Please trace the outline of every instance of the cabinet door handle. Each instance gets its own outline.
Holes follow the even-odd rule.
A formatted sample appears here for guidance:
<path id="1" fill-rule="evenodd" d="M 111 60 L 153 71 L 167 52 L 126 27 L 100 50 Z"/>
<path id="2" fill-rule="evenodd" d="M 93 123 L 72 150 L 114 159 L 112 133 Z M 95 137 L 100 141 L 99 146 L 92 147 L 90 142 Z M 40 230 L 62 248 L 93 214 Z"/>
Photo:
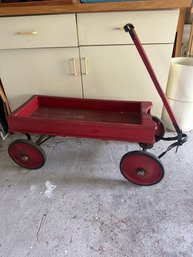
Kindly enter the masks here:
<path id="1" fill-rule="evenodd" d="M 18 35 L 26 36 L 31 35 L 35 35 L 39 33 L 36 31 L 20 31 L 15 33 Z"/>
<path id="2" fill-rule="evenodd" d="M 73 68 L 72 75 L 77 76 L 77 72 L 76 65 L 77 58 L 73 58 L 72 61 L 72 66 Z"/>
<path id="3" fill-rule="evenodd" d="M 82 59 L 84 62 L 84 71 L 83 75 L 88 75 L 88 58 L 87 57 L 83 57 Z"/>

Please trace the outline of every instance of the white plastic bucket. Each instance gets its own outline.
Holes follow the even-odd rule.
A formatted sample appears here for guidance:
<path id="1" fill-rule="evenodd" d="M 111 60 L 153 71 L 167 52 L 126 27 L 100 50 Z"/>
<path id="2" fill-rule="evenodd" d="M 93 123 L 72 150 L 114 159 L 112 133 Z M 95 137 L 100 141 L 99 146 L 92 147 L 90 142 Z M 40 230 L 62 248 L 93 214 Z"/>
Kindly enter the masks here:
<path id="1" fill-rule="evenodd" d="M 179 57 L 175 58 L 172 58 L 170 66 L 170 68 L 167 86 L 166 94 L 168 98 L 179 101 L 189 102 L 193 102 L 193 58 L 189 57 Z"/>
<path id="2" fill-rule="evenodd" d="M 169 102 L 174 113 L 179 126 L 184 131 L 189 131 L 193 129 L 193 102 L 185 102 L 168 99 Z M 172 122 L 167 112 L 164 107 L 162 115 L 162 119 L 165 124 L 167 129 L 174 131 L 175 130 L 173 126 Z"/>
<path id="3" fill-rule="evenodd" d="M 188 131 L 193 129 L 193 58 L 189 57 L 179 57 L 171 59 L 170 69 L 169 73 L 167 86 L 166 95 L 173 111 L 180 127 L 184 131 Z M 175 130 L 172 124 L 172 122 L 165 109 L 163 107 L 162 119 L 168 129 L 173 131 Z"/>

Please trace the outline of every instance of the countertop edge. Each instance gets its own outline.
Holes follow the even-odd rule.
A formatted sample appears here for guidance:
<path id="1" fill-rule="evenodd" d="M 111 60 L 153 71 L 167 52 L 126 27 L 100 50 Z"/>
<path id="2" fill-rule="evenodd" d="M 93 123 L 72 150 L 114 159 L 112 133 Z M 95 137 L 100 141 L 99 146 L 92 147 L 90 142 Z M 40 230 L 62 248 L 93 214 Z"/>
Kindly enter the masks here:
<path id="1" fill-rule="evenodd" d="M 27 15 L 50 14 L 72 13 L 89 12 L 115 11 L 123 11 L 146 10 L 150 10 L 171 9 L 175 9 L 190 8 L 193 1 L 189 0 L 148 0 L 150 1 L 116 2 L 94 3 L 80 3 L 68 4 L 56 3 L 49 4 L 49 2 L 34 3 L 32 4 L 28 3 L 8 4 L 0 4 L 0 16 L 8 16 Z"/>

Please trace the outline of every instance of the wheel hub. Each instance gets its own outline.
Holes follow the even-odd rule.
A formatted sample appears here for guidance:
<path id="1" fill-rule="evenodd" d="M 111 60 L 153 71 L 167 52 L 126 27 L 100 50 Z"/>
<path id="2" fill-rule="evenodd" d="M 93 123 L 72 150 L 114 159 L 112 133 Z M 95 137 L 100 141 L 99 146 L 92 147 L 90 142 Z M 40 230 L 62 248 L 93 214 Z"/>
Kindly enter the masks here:
<path id="1" fill-rule="evenodd" d="M 27 162 L 29 160 L 29 156 L 24 155 L 24 156 L 21 157 L 21 160 Z"/>
<path id="2" fill-rule="evenodd" d="M 146 173 L 144 169 L 140 168 L 139 170 L 138 168 L 136 172 L 138 176 L 145 176 Z"/>

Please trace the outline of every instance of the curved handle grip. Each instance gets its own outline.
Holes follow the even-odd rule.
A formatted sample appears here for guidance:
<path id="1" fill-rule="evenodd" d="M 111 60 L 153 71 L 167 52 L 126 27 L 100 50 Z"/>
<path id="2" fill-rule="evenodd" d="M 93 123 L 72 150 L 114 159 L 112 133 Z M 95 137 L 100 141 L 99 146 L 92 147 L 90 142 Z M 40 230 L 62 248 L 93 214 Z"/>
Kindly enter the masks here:
<path id="1" fill-rule="evenodd" d="M 135 27 L 130 23 L 129 23 L 125 25 L 124 28 L 125 32 L 129 32 L 130 35 L 133 40 L 135 39 L 135 31 L 134 33 Z"/>

